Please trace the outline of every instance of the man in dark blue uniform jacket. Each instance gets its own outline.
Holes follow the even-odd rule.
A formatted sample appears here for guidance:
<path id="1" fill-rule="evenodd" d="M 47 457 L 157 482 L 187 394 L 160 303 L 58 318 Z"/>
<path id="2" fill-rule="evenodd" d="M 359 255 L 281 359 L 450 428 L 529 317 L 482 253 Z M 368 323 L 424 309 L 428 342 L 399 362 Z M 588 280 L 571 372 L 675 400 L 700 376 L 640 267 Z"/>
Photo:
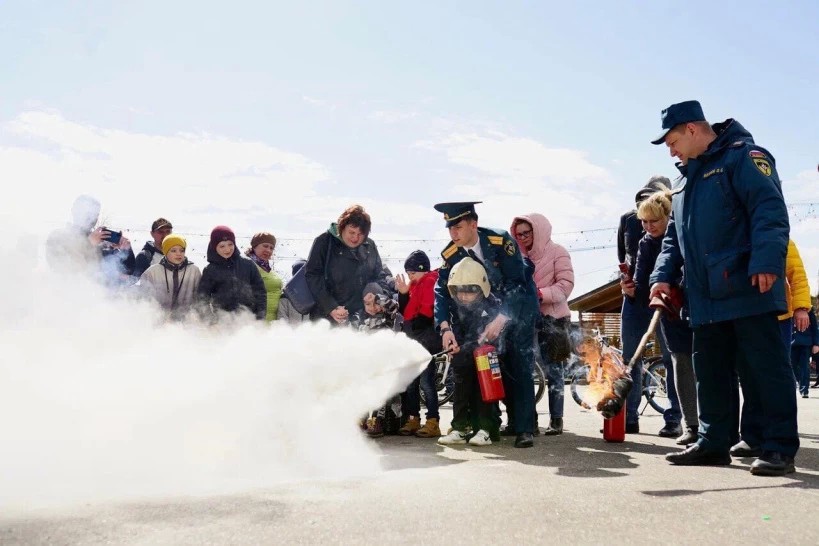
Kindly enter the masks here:
<path id="1" fill-rule="evenodd" d="M 693 348 L 701 426 L 697 443 L 681 452 L 668 454 L 665 458 L 676 465 L 715 465 L 731 463 L 730 449 L 737 422 L 731 390 L 733 372 L 738 373 L 744 397 L 762 410 L 753 432 L 758 435 L 762 453 L 749 468 L 756 475 L 783 475 L 794 471 L 794 457 L 799 447 L 794 379 L 778 329 L 777 315 L 787 311 L 784 284 L 785 259 L 789 235 L 788 215 L 772 155 L 755 144 L 749 132 L 732 118 L 712 126 L 706 121 L 699 102 L 688 101 L 670 106 L 662 114 L 663 134 L 652 143 L 667 145 L 672 156 L 678 158 L 683 179 L 674 189 L 672 218 L 651 278 L 652 296 L 667 291 L 680 264 L 685 263 L 685 286 L 693 331 Z"/>
<path id="2" fill-rule="evenodd" d="M 503 359 L 507 412 L 513 415 L 516 435 L 515 447 L 531 447 L 533 443 L 534 415 L 534 389 L 532 377 L 534 362 L 534 336 L 535 320 L 539 315 L 535 284 L 532 277 L 533 267 L 525 262 L 513 238 L 506 231 L 478 227 L 478 217 L 473 206 L 478 202 L 438 203 L 434 208 L 443 214 L 452 241 L 441 253 L 443 260 L 435 290 L 435 324 L 441 334 L 444 349 L 458 348 L 458 344 L 449 322 L 456 311 L 447 284 L 451 268 L 465 257 L 470 256 L 485 267 L 493 293 L 501 300 L 500 314 L 487 325 L 482 338 L 496 346 Z"/>

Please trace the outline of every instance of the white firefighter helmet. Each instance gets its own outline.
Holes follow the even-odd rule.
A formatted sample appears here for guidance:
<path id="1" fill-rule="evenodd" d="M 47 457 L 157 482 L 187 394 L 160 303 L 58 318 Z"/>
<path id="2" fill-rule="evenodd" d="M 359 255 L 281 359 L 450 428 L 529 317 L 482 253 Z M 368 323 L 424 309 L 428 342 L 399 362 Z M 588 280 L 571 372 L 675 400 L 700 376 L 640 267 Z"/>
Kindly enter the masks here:
<path id="1" fill-rule="evenodd" d="M 461 287 L 465 288 L 469 286 L 478 287 L 483 293 L 484 297 L 488 297 L 490 293 L 490 286 L 485 269 L 482 265 L 470 257 L 465 257 L 454 266 L 450 272 L 447 285 L 451 296 L 456 298 L 456 288 Z"/>

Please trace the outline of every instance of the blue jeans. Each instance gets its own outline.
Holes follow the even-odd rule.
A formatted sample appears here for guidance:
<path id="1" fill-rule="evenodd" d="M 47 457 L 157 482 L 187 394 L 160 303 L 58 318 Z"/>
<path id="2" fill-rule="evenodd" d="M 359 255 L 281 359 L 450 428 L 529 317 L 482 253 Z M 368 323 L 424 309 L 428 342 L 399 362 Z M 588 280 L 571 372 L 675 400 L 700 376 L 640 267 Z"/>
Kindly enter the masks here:
<path id="1" fill-rule="evenodd" d="M 436 366 L 434 361 L 430 361 L 425 370 L 410 384 L 402 397 L 402 413 L 406 416 L 420 416 L 420 398 L 419 389 L 423 389 L 427 410 L 426 415 L 426 419 L 434 418 L 439 420 L 439 412 L 438 395 L 435 385 Z"/>
<path id="2" fill-rule="evenodd" d="M 651 310 L 630 302 L 628 298 L 624 298 L 621 317 L 621 339 L 624 364 L 628 362 L 634 354 L 643 335 L 648 328 L 652 314 Z M 675 384 L 673 366 L 670 354 L 661 335 L 657 335 L 656 339 L 660 346 L 666 371 L 666 385 L 670 406 L 663 414 L 666 425 L 678 426 L 683 419 Z M 635 365 L 631 371 L 631 376 L 634 383 L 626 402 L 626 423 L 635 425 L 639 420 L 639 408 L 643 398 L 642 385 L 642 369 L 640 365 Z"/>
<path id="3" fill-rule="evenodd" d="M 800 394 L 808 394 L 810 385 L 810 372 L 809 370 L 811 346 L 792 345 L 790 348 L 791 362 L 795 378 L 798 383 Z"/>
<path id="4" fill-rule="evenodd" d="M 535 353 L 538 357 L 537 360 L 543 368 L 548 384 L 548 405 L 550 418 L 562 418 L 564 411 L 565 377 L 565 362 L 551 362 L 546 356 L 544 351 L 539 350 Z"/>

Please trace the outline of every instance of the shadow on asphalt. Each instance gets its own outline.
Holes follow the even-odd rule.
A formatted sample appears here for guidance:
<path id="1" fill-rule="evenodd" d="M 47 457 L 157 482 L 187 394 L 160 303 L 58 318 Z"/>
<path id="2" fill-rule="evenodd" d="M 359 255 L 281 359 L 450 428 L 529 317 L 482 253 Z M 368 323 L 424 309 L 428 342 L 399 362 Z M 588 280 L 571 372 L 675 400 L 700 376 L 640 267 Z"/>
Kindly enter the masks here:
<path id="1" fill-rule="evenodd" d="M 745 487 L 723 488 L 697 489 L 679 489 L 648 491 L 642 491 L 643 494 L 655 497 L 679 497 L 699 495 L 710 493 L 718 493 L 740 491 L 767 490 L 768 489 L 816 489 L 819 485 L 819 481 L 815 476 L 803 475 L 801 480 L 797 469 L 797 473 L 786 476 L 786 478 L 796 480 L 792 482 L 783 484 L 749 486 Z M 759 478 L 761 481 L 765 478 Z"/>
<path id="2" fill-rule="evenodd" d="M 536 437 L 534 448 L 519 449 L 514 447 L 514 438 L 506 437 L 490 446 L 476 448 L 468 445 L 458 446 L 441 446 L 431 439 L 419 439 L 408 437 L 386 436 L 378 440 L 382 455 L 382 467 L 386 470 L 401 470 L 411 468 L 428 468 L 465 462 L 466 458 L 448 457 L 446 450 L 472 452 L 479 457 L 487 457 L 500 460 L 504 459 L 534 466 L 556 468 L 558 475 L 582 478 L 615 477 L 626 476 L 625 472 L 617 471 L 636 468 L 640 466 L 631 459 L 634 452 L 661 456 L 670 451 L 667 446 L 628 442 L 608 443 L 601 438 L 594 438 L 565 432 L 561 435 L 548 437 L 542 436 Z"/>
<path id="3" fill-rule="evenodd" d="M 430 468 L 461 463 L 472 457 L 448 456 L 451 452 L 472 452 L 477 457 L 487 457 L 492 459 L 513 461 L 523 464 L 556 469 L 556 475 L 581 478 L 620 477 L 628 475 L 624 471 L 640 467 L 633 454 L 644 454 L 660 457 L 683 448 L 651 443 L 652 434 L 636 435 L 640 442 L 627 441 L 620 443 L 609 443 L 599 437 L 592 437 L 565 431 L 561 436 L 536 436 L 534 448 L 520 449 L 514 447 L 514 437 L 503 437 L 501 441 L 490 446 L 477 448 L 466 445 L 460 446 L 439 446 L 434 439 L 420 439 L 411 437 L 387 436 L 378 440 L 378 445 L 382 452 L 382 468 L 391 471 L 413 468 Z M 819 472 L 819 449 L 805 446 L 806 441 L 817 435 L 801 435 L 803 445 L 797 455 L 797 472 L 786 476 L 792 483 L 773 486 L 819 489 L 819 475 L 804 473 L 808 471 Z M 695 490 L 644 491 L 646 495 L 661 496 L 685 496 L 721 490 L 717 489 Z M 724 468 L 748 473 L 748 465 L 753 459 L 736 457 L 731 465 Z"/>

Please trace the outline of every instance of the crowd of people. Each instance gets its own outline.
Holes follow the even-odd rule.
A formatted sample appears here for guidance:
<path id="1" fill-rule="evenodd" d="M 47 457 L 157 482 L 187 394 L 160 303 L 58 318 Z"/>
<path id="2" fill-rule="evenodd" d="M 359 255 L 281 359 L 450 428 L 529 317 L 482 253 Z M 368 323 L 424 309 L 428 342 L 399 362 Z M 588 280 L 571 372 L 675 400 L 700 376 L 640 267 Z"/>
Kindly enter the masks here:
<path id="1" fill-rule="evenodd" d="M 248 314 L 260 321 L 327 321 L 334 327 L 366 332 L 388 329 L 418 341 L 431 354 L 429 363 L 412 383 L 361 418 L 360 426 L 374 439 L 389 433 L 435 439 L 442 445 L 486 446 L 512 435 L 515 448 L 531 447 L 540 431 L 531 370 L 539 360 L 547 375 L 549 422 L 542 434 L 562 434 L 566 362 L 572 351 L 568 300 L 575 282 L 570 253 L 551 239 L 552 225 L 542 213 L 515 215 L 508 230 L 479 226 L 476 201 L 440 203 L 433 207 L 442 214 L 451 241 L 441 252 L 442 266 L 432 269 L 429 256 L 419 249 L 406 256 L 404 271 L 394 276 L 383 264 L 371 231 L 371 218 L 361 205 L 351 205 L 312 244 L 307 259 L 293 263 L 293 278 L 303 276 L 310 305 L 293 299 L 272 266 L 277 240 L 271 232 L 257 232 L 242 254 L 233 231 L 223 224 L 212 228 L 203 269 L 186 259 L 187 242 L 165 217 L 151 224 L 151 238 L 136 256 L 129 240 L 120 233 L 99 225 L 100 202 L 83 194 L 72 206 L 72 223 L 48 237 L 48 261 L 54 268 L 88 268 L 104 282 L 158 302 L 168 320 L 184 320 L 192 314 L 214 321 L 236 314 Z M 662 135 L 652 143 L 667 145 L 682 175 L 674 182 L 656 175 L 635 195 L 635 207 L 621 217 L 618 238 L 622 294 L 621 337 L 624 361 L 630 360 L 647 328 L 657 299 L 665 302 L 659 340 L 666 365 L 670 403 L 659 436 L 673 437 L 686 448 L 665 457 L 675 465 L 724 465 L 734 457 L 753 457 L 752 474 L 782 475 L 793 471 L 798 447 L 796 393 L 809 397 L 809 359 L 819 352 L 819 332 L 799 251 L 789 235 L 788 216 L 773 157 L 735 120 L 710 125 L 697 101 L 686 101 L 662 110 Z M 449 430 L 441 431 L 434 356 L 450 358 L 454 377 L 453 414 Z M 499 362 L 503 399 L 487 398 L 473 353 L 479 349 Z M 626 434 L 639 433 L 640 388 L 632 388 L 625 402 Z M 633 385 L 641 385 L 641 366 L 631 367 Z M 421 420 L 421 393 L 427 408 Z"/>

